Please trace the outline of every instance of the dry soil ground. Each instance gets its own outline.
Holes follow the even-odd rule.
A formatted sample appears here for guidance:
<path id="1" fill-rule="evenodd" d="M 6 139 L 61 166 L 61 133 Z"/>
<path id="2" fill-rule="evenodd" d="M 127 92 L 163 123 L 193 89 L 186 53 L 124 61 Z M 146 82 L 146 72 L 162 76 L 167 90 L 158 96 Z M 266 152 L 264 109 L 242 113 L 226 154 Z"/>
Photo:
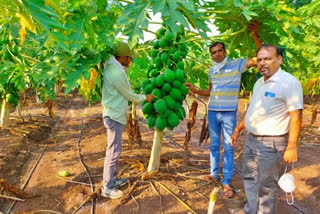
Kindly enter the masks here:
<path id="1" fill-rule="evenodd" d="M 67 96 L 59 95 L 55 103 L 55 120 L 50 119 L 44 105 L 35 103 L 34 95 L 29 94 L 27 102 L 22 109 L 23 121 L 19 118 L 17 112 L 12 112 L 9 128 L 0 130 L 0 179 L 16 187 L 26 186 L 24 190 L 29 196 L 25 201 L 16 203 L 10 213 L 72 213 L 79 207 L 78 213 L 90 213 L 92 208 L 91 201 L 81 206 L 92 193 L 87 173 L 79 160 L 81 157 L 92 180 L 94 192 L 101 187 L 103 164 L 106 143 L 106 133 L 101 116 L 102 106 L 96 103 L 89 107 L 87 102 L 77 96 Z M 199 145 L 199 135 L 204 114 L 204 106 L 199 103 L 196 127 L 193 131 L 190 146 L 190 157 L 188 166 L 184 166 L 181 162 L 183 155 L 183 145 L 186 128 L 186 119 L 173 131 L 165 131 L 161 160 L 160 173 L 153 177 L 153 181 L 143 181 L 141 177 L 147 167 L 153 139 L 153 130 L 147 129 L 139 108 L 138 115 L 143 144 L 129 145 L 127 133 L 123 132 L 123 147 L 119 167 L 119 175 L 130 177 L 130 183 L 120 189 L 128 191 L 132 186 L 136 186 L 126 200 L 113 200 L 96 197 L 94 211 L 99 214 L 110 213 L 137 213 L 141 214 L 164 213 L 179 214 L 191 212 L 159 184 L 163 184 L 197 213 L 206 213 L 211 191 L 216 184 L 192 178 L 209 172 L 209 161 L 208 144 Z M 320 207 L 319 201 L 320 197 L 320 157 L 319 153 L 320 145 L 320 115 L 310 127 L 312 105 L 306 103 L 303 118 L 304 137 L 300 143 L 299 152 L 299 159 L 293 170 L 297 186 L 294 192 L 295 202 L 293 206 L 288 206 L 285 201 L 283 193 L 279 197 L 277 214 L 296 213 L 314 214 L 319 213 Z M 245 201 L 243 187 L 239 174 L 243 146 L 246 133 L 243 133 L 235 152 L 235 174 L 232 185 L 237 193 L 233 199 L 225 199 L 220 189 L 215 208 L 215 213 L 230 213 L 242 207 Z M 7 213 L 13 201 L 8 199 L 0 198 L 0 212 Z M 0 195 L 16 196 L 5 187 L 2 182 L 0 188 Z M 242 117 L 246 99 L 240 99 L 238 117 Z M 59 170 L 65 170 L 70 173 L 70 177 L 62 178 L 56 175 Z M 27 183 L 30 173 L 39 159 L 38 164 Z M 188 98 L 190 103 L 193 98 Z"/>

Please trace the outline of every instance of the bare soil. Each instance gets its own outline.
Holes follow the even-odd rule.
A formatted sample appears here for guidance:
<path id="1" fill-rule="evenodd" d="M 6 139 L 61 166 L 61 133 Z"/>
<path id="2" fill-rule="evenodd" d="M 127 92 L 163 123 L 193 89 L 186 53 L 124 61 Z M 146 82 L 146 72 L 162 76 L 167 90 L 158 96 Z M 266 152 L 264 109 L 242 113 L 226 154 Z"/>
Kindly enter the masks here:
<path id="1" fill-rule="evenodd" d="M 126 192 L 134 185 L 135 187 L 127 199 L 121 201 L 102 198 L 96 194 L 92 195 L 92 191 L 98 191 L 101 186 L 104 156 L 107 140 L 106 133 L 101 116 L 102 108 L 98 102 L 90 106 L 82 97 L 59 94 L 55 103 L 55 119 L 51 119 L 44 105 L 35 103 L 34 94 L 28 94 L 26 103 L 22 107 L 23 122 L 16 111 L 11 113 L 10 128 L 0 129 L 0 179 L 19 189 L 25 186 L 24 190 L 28 197 L 22 202 L 17 202 L 10 213 L 72 213 L 78 208 L 77 213 L 91 213 L 92 205 L 91 201 L 84 203 L 90 197 L 95 198 L 95 213 L 99 214 L 110 213 L 137 213 L 141 214 L 160 213 L 169 213 L 174 214 L 191 212 L 166 190 L 160 184 L 166 187 L 179 198 L 187 204 L 197 213 L 207 213 L 210 191 L 220 184 L 193 179 L 209 172 L 209 145 L 204 143 L 199 146 L 199 135 L 205 111 L 203 105 L 199 102 L 196 124 L 189 145 L 190 156 L 188 165 L 184 166 L 182 162 L 184 149 L 183 148 L 187 118 L 173 131 L 166 131 L 162 149 L 160 172 L 149 180 L 144 181 L 140 178 L 145 173 L 148 163 L 152 145 L 153 131 L 148 129 L 139 108 L 137 112 L 142 138 L 142 144 L 129 145 L 127 133 L 123 131 L 123 147 L 119 165 L 119 177 L 129 177 L 129 185 L 120 188 Z M 284 192 L 279 196 L 277 213 L 283 214 L 296 213 L 315 214 L 320 212 L 320 201 L 320 157 L 319 153 L 320 143 L 320 116 L 310 125 L 314 104 L 306 102 L 303 117 L 303 137 L 300 143 L 299 152 L 299 160 L 292 171 L 295 178 L 297 187 L 294 193 L 295 201 L 293 206 L 286 205 Z M 235 197 L 231 199 L 224 198 L 221 189 L 218 194 L 214 213 L 231 213 L 242 208 L 245 202 L 245 198 L 242 181 L 239 175 L 243 146 L 247 133 L 243 133 L 235 150 L 235 173 L 232 184 L 236 193 Z M 0 197 L 0 211 L 6 214 L 13 201 Z M 243 114 L 246 99 L 240 99 L 238 115 L 240 120 Z M 4 187 L 0 185 L 0 195 L 17 196 Z M 90 186 L 88 176 L 80 160 L 80 156 L 83 161 L 92 180 L 93 190 Z M 68 171 L 70 176 L 62 178 L 56 174 L 62 170 Z M 34 170 L 28 182 L 26 182 L 37 161 L 39 161 Z M 193 102 L 190 96 L 188 103 Z"/>

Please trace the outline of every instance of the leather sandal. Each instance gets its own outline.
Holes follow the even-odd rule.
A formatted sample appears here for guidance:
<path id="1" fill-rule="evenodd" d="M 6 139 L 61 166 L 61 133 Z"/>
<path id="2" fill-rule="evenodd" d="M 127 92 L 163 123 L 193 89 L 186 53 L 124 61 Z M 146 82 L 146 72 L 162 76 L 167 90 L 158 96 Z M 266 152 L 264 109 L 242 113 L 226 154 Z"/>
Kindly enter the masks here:
<path id="1" fill-rule="evenodd" d="M 224 197 L 229 198 L 233 198 L 234 197 L 234 193 L 232 188 L 228 185 L 224 185 L 223 187 L 223 191 Z"/>
<path id="2" fill-rule="evenodd" d="M 200 179 L 210 181 L 220 181 L 214 177 L 210 174 L 205 174 L 207 175 L 202 175 L 201 174 Z"/>

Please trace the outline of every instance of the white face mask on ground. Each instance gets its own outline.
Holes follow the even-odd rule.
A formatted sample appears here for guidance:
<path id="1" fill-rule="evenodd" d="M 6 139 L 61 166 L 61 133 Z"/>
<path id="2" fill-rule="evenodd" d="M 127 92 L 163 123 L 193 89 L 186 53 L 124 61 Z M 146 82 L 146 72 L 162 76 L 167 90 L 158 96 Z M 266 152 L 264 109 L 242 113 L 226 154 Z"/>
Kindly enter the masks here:
<path id="1" fill-rule="evenodd" d="M 286 196 L 287 202 L 289 205 L 293 205 L 294 201 L 293 193 L 292 193 L 296 187 L 295 183 L 295 179 L 292 174 L 286 173 L 287 169 L 287 166 L 286 166 L 284 174 L 281 176 L 278 182 L 278 184 L 283 191 L 286 192 Z M 291 201 L 289 202 L 288 198 L 288 194 L 291 194 Z M 293 166 L 292 167 L 293 169 Z"/>

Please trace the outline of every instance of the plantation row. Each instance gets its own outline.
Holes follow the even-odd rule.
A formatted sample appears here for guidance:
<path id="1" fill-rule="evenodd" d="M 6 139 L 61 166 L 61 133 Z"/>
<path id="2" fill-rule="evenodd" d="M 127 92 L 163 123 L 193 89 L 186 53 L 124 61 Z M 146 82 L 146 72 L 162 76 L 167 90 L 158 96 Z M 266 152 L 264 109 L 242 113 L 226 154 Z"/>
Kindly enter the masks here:
<path id="1" fill-rule="evenodd" d="M 212 41 L 221 40 L 226 43 L 229 57 L 251 57 L 255 55 L 254 42 L 247 28 L 249 21 L 256 20 L 260 22 L 259 35 L 264 43 L 271 43 L 281 46 L 285 51 L 283 68 L 296 76 L 302 81 L 306 94 L 319 94 L 320 89 L 319 70 L 319 25 L 317 21 L 319 1 L 307 1 L 303 4 L 292 1 L 279 2 L 255 0 L 251 1 L 236 1 L 226 0 L 214 2 L 184 1 L 179 0 L 173 1 L 123 1 L 111 2 L 99 0 L 80 1 L 72 0 L 67 2 L 46 0 L 25 0 L 4 2 L 0 11 L 3 15 L 0 19 L 0 92 L 2 118 L 6 114 L 5 109 L 17 106 L 24 91 L 31 87 L 42 101 L 55 100 L 56 87 L 63 84 L 65 94 L 75 89 L 79 89 L 79 93 L 91 102 L 101 100 L 101 76 L 104 62 L 113 54 L 115 45 L 124 38 L 118 35 L 127 36 L 130 47 L 135 47 L 140 56 L 131 68 L 129 76 L 132 86 L 139 92 L 150 93 L 158 97 L 152 104 L 144 103 L 143 108 L 150 127 L 157 126 L 160 130 L 165 127 L 172 129 L 178 125 L 178 119 L 185 118 L 185 111 L 182 107 L 183 100 L 188 92 L 184 84 L 187 81 L 203 88 L 208 86 L 208 68 L 213 64 L 207 48 Z M 242 90 L 251 90 L 258 76 L 255 68 L 242 75 Z M 142 42 L 144 38 L 144 31 L 155 34 L 154 40 Z M 212 37 L 212 24 L 216 26 L 220 34 Z M 151 18 L 156 14 L 160 14 L 161 22 L 155 23 Z M 154 33 L 149 28 L 151 24 L 157 24 L 159 29 Z M 1 122 L 9 120 L 1 118 Z"/>

